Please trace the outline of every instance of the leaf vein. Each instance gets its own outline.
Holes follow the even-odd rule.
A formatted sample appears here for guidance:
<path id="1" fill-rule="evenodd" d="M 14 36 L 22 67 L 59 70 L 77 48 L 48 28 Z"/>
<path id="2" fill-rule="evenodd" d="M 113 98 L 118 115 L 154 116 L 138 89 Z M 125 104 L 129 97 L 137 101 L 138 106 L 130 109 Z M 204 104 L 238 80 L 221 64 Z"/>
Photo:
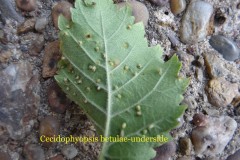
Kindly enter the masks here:
<path id="1" fill-rule="evenodd" d="M 89 99 L 87 97 L 83 92 L 71 79 L 70 77 L 69 79 L 70 81 L 73 85 L 82 95 L 89 103 L 90 101 L 90 104 L 94 106 L 100 111 L 106 115 L 106 112 L 99 106 L 95 103 Z M 67 76 L 68 76 L 65 72 L 64 70 L 64 75 Z"/>

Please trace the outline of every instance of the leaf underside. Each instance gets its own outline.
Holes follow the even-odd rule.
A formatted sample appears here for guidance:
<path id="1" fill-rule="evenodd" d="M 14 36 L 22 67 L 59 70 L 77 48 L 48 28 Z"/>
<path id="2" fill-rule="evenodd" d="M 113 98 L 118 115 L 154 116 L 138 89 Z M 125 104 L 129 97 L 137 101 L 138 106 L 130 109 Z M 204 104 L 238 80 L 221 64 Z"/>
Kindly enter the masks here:
<path id="1" fill-rule="evenodd" d="M 67 96 L 83 109 L 94 124 L 99 135 L 116 137 L 118 135 L 126 137 L 139 137 L 144 136 L 155 137 L 159 135 L 169 136 L 168 132 L 178 124 L 177 118 L 181 116 L 186 107 L 178 105 L 183 99 L 182 95 L 188 83 L 187 79 L 178 78 L 178 74 L 181 64 L 175 55 L 166 63 L 161 59 L 162 53 L 160 46 L 148 47 L 147 41 L 144 37 L 145 31 L 142 23 L 134 24 L 134 19 L 131 15 L 131 10 L 128 6 L 118 10 L 111 0 L 76 0 L 75 7 L 71 9 L 72 17 L 72 21 L 68 21 L 61 16 L 59 17 L 60 39 L 60 44 L 63 57 L 59 64 L 58 74 L 54 77 Z M 160 143 L 116 143 L 104 142 L 102 148 L 100 155 L 100 159 L 143 160 L 149 160 L 155 156 L 155 152 L 152 148 L 160 145 Z"/>

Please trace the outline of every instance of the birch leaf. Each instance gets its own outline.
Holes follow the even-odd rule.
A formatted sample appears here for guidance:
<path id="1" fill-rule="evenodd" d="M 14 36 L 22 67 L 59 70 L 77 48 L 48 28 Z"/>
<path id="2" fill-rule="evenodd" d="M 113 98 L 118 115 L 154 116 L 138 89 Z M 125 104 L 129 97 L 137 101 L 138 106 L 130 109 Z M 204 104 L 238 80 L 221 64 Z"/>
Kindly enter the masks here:
<path id="1" fill-rule="evenodd" d="M 166 63 L 161 59 L 162 51 L 160 46 L 149 47 L 146 38 L 144 38 L 145 31 L 142 23 L 134 24 L 134 17 L 131 16 L 131 10 L 128 6 L 118 10 L 111 0 L 76 0 L 75 7 L 71 9 L 72 19 L 70 23 L 62 17 L 59 18 L 60 38 L 60 44 L 63 55 L 62 59 L 59 63 L 58 75 L 54 77 L 66 95 L 83 109 L 94 124 L 98 134 L 107 137 L 126 137 L 129 139 L 136 137 L 155 137 L 162 135 L 169 137 L 168 132 L 179 124 L 177 119 L 182 115 L 186 107 L 179 105 L 183 98 L 182 95 L 188 83 L 188 79 L 179 78 L 178 74 L 181 64 L 175 55 Z M 138 142 L 134 143 L 129 141 L 124 143 L 116 142 L 103 142 L 99 160 L 151 160 L 156 154 L 153 148 L 162 144 L 158 142 Z"/>

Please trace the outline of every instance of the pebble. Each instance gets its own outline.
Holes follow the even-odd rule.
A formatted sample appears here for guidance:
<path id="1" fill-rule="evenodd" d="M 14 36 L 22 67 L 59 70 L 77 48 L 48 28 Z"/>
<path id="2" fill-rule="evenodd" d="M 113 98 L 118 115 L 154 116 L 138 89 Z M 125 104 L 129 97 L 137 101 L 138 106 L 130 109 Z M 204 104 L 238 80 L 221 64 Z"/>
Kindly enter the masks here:
<path id="1" fill-rule="evenodd" d="M 36 5 L 36 0 L 16 0 L 16 4 L 18 8 L 24 11 L 34 11 L 36 9 L 37 3 Z"/>
<path id="2" fill-rule="evenodd" d="M 226 17 L 220 8 L 219 8 L 215 11 L 214 18 L 214 24 L 215 26 L 219 26 L 223 25 L 226 21 Z"/>
<path id="3" fill-rule="evenodd" d="M 198 113 L 194 115 L 193 118 L 193 124 L 196 126 L 206 126 L 208 122 L 208 119 L 206 115 L 205 117 L 205 115 L 201 113 Z"/>
<path id="4" fill-rule="evenodd" d="M 57 155 L 57 156 L 52 157 L 48 160 L 64 160 L 64 157 L 61 155 Z"/>
<path id="5" fill-rule="evenodd" d="M 13 5 L 12 5 L 11 1 L 7 0 L 0 0 L 0 4 L 1 4 L 0 6 L 1 16 L 2 14 L 1 18 L 2 16 L 5 20 L 5 22 L 7 18 L 10 18 L 15 20 L 19 22 L 23 22 L 24 18 L 16 12 L 16 11 Z"/>
<path id="6" fill-rule="evenodd" d="M 240 116 L 240 106 L 239 106 L 235 108 L 235 114 L 238 116 Z"/>
<path id="7" fill-rule="evenodd" d="M 118 3 L 116 4 L 118 8 L 121 8 L 127 5 L 128 3 L 132 9 L 132 14 L 135 18 L 135 23 L 142 22 L 143 22 L 144 26 L 147 26 L 149 17 L 149 13 L 147 8 L 143 3 L 133 0 L 129 0 L 131 1 Z"/>
<path id="8" fill-rule="evenodd" d="M 239 160 L 240 158 L 240 150 L 238 150 L 232 155 L 228 156 L 226 160 Z"/>
<path id="9" fill-rule="evenodd" d="M 224 59 L 220 58 L 218 54 L 214 52 L 207 52 L 203 54 L 204 56 L 204 63 L 206 66 L 206 70 L 208 74 L 211 78 L 223 77 L 227 77 L 231 76 L 232 77 L 238 81 L 239 79 L 240 71 L 234 63 L 226 63 L 226 61 Z"/>
<path id="10" fill-rule="evenodd" d="M 77 156 L 78 152 L 78 151 L 74 146 L 68 145 L 66 147 L 65 145 L 62 149 L 62 154 L 68 159 L 72 159 Z"/>
<path id="11" fill-rule="evenodd" d="M 205 39 L 208 34 L 212 28 L 209 26 L 211 26 L 210 19 L 212 15 L 213 11 L 213 6 L 210 4 L 206 2 L 197 0 L 198 1 L 193 1 L 189 4 L 186 12 L 183 17 L 183 19 L 181 23 L 180 32 L 180 39 L 183 43 L 192 44 L 199 42 Z"/>
<path id="12" fill-rule="evenodd" d="M 147 0 L 149 1 L 154 4 L 154 5 L 163 7 L 164 6 L 170 1 L 168 0 Z"/>
<path id="13" fill-rule="evenodd" d="M 60 60 L 61 55 L 60 53 L 60 49 L 59 42 L 57 39 L 56 41 L 48 43 L 47 46 L 46 46 L 44 51 L 43 66 L 42 74 L 43 78 L 46 78 L 54 76 L 57 70 L 57 66 L 58 60 Z"/>
<path id="14" fill-rule="evenodd" d="M 181 138 L 179 141 L 179 148 L 182 155 L 191 155 L 192 145 L 190 138 Z"/>
<path id="15" fill-rule="evenodd" d="M 67 20 L 71 20 L 71 14 L 70 9 L 72 6 L 72 4 L 66 1 L 62 1 L 57 3 L 53 6 L 52 13 L 52 17 L 54 25 L 58 30 L 58 18 L 60 15 L 61 13 Z"/>
<path id="16" fill-rule="evenodd" d="M 197 80 L 201 83 L 203 82 L 204 75 L 203 74 L 203 70 L 199 68 L 196 68 L 196 72 L 195 72 Z"/>
<path id="17" fill-rule="evenodd" d="M 42 18 L 37 19 L 35 25 L 35 30 L 39 32 L 43 32 L 43 31 L 48 23 L 48 21 L 46 17 L 42 17 Z"/>
<path id="18" fill-rule="evenodd" d="M 39 128 L 39 133 L 40 137 L 43 136 L 50 137 L 54 137 L 54 135 L 57 136 L 59 135 L 60 123 L 55 118 L 51 116 L 48 116 L 46 117 L 42 120 L 41 120 Z M 48 147 L 52 146 L 52 145 L 56 143 L 52 142 L 54 143 L 50 142 L 42 142 L 43 146 Z"/>
<path id="19" fill-rule="evenodd" d="M 182 61 L 182 67 L 185 72 L 185 73 L 189 73 L 192 72 L 191 69 L 192 63 L 194 60 L 194 56 L 190 54 L 188 54 L 185 52 L 181 51 L 177 51 L 177 53 L 176 53 L 181 61 Z"/>
<path id="20" fill-rule="evenodd" d="M 227 81 L 223 78 L 218 78 L 214 79 L 211 79 L 208 83 L 208 84 L 205 89 L 208 95 L 208 99 L 211 104 L 217 107 L 221 107 L 229 105 L 232 101 L 235 96 L 237 96 L 238 92 L 238 87 L 237 83 L 231 83 Z"/>
<path id="21" fill-rule="evenodd" d="M 188 96 L 184 97 L 184 100 L 182 102 L 182 104 L 186 104 L 187 105 L 189 109 L 195 109 L 198 105 L 194 97 L 192 96 Z"/>
<path id="22" fill-rule="evenodd" d="M 173 31 L 169 31 L 167 34 L 167 36 L 169 40 L 171 43 L 172 47 L 175 47 L 180 46 L 180 41 L 179 40 Z"/>
<path id="23" fill-rule="evenodd" d="M 4 152 L 1 152 L 0 150 L 0 160 L 11 160 L 11 159 L 8 153 Z"/>
<path id="24" fill-rule="evenodd" d="M 238 3 L 236 7 L 238 9 L 240 9 L 240 3 Z"/>
<path id="25" fill-rule="evenodd" d="M 35 30 L 34 29 L 34 27 L 36 20 L 35 18 L 30 18 L 32 19 L 28 19 L 18 27 L 17 32 L 19 34 L 27 33 L 27 32 Z"/>
<path id="26" fill-rule="evenodd" d="M 183 11 L 185 10 L 186 6 L 186 1 L 184 0 L 170 0 L 170 4 L 171 12 L 175 15 L 179 14 Z"/>
<path id="27" fill-rule="evenodd" d="M 224 59 L 228 60 L 229 61 L 233 61 L 239 58 L 240 54 L 240 50 L 237 46 L 234 41 L 222 35 L 215 35 L 214 37 L 213 35 L 209 41 L 210 45 L 222 55 Z"/>
<path id="28" fill-rule="evenodd" d="M 3 125 L 0 124 L 0 145 L 3 145 L 9 138 L 9 134 L 7 130 L 7 127 Z M 0 154 L 1 156 L 1 152 Z"/>
<path id="29" fill-rule="evenodd" d="M 7 37 L 6 38 L 7 34 L 1 29 L 0 30 L 0 43 L 4 44 L 5 46 L 8 42 Z"/>
<path id="30" fill-rule="evenodd" d="M 34 144 L 27 144 L 26 146 L 25 144 L 23 151 L 25 156 L 27 160 L 45 160 L 44 150 L 41 147 L 41 146 Z"/>
<path id="31" fill-rule="evenodd" d="M 0 70 L 0 82 L 1 80 L 0 87 L 1 92 L 0 95 L 0 103 L 1 101 L 0 110 L 0 121 L 2 126 L 8 128 L 8 133 L 12 139 L 17 140 L 23 139 L 32 129 L 34 125 L 34 120 L 37 114 L 40 103 L 40 83 L 38 77 L 32 73 L 33 66 L 27 61 L 22 61 L 15 63 L 10 65 L 6 68 L 4 70 Z"/>
<path id="32" fill-rule="evenodd" d="M 52 111 L 56 112 L 57 113 L 64 113 L 66 111 L 67 107 L 70 103 L 70 102 L 66 96 L 66 94 L 62 91 L 60 87 L 54 83 L 54 84 L 51 85 L 48 90 L 48 101 Z"/>
<path id="33" fill-rule="evenodd" d="M 2 50 L 0 53 L 0 62 L 3 63 L 7 63 L 12 55 L 12 54 L 11 50 Z"/>
<path id="34" fill-rule="evenodd" d="M 184 156 L 177 159 L 178 160 L 195 160 L 195 158 L 188 156 Z"/>
<path id="35" fill-rule="evenodd" d="M 237 127 L 237 122 L 233 119 L 227 116 L 222 116 L 220 117 L 208 117 L 208 124 L 205 126 L 200 126 L 195 128 L 192 132 L 192 141 L 196 155 L 203 156 L 203 155 L 208 156 L 214 156 L 218 154 L 222 153 L 225 147 L 229 142 L 232 138 L 235 131 Z"/>
<path id="36" fill-rule="evenodd" d="M 172 156 L 176 154 L 176 144 L 172 141 L 170 142 L 168 142 L 156 148 L 155 149 L 157 153 L 156 152 L 156 157 L 152 160 L 167 160 Z"/>
<path id="37" fill-rule="evenodd" d="M 44 37 L 43 35 L 39 35 L 35 40 L 33 40 L 31 45 L 29 49 L 29 53 L 31 56 L 35 56 L 39 55 L 39 54 L 41 51 L 44 45 L 45 41 L 44 42 Z"/>
<path id="38" fill-rule="evenodd" d="M 236 96 L 231 103 L 234 107 L 240 107 L 240 96 Z"/>

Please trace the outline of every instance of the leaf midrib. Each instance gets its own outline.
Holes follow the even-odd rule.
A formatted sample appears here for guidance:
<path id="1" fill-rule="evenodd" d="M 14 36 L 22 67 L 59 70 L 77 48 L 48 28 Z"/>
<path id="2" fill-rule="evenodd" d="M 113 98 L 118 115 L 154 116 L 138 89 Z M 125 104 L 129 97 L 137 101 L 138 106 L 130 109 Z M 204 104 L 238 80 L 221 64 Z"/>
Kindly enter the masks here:
<path id="1" fill-rule="evenodd" d="M 105 66 L 107 74 L 106 73 L 107 83 L 106 81 L 107 89 L 107 108 L 106 106 L 107 110 L 105 128 L 104 137 L 108 137 L 109 136 L 110 126 L 111 117 L 112 101 L 112 91 L 110 75 L 109 73 L 110 71 L 108 63 L 108 50 L 106 37 L 105 32 L 103 20 L 102 13 L 100 10 L 100 15 L 101 25 L 103 40 L 105 51 L 105 56 L 106 54 L 105 61 Z M 103 143 L 102 150 L 101 152 L 103 153 L 102 156 L 106 153 L 107 147 L 107 142 Z"/>

